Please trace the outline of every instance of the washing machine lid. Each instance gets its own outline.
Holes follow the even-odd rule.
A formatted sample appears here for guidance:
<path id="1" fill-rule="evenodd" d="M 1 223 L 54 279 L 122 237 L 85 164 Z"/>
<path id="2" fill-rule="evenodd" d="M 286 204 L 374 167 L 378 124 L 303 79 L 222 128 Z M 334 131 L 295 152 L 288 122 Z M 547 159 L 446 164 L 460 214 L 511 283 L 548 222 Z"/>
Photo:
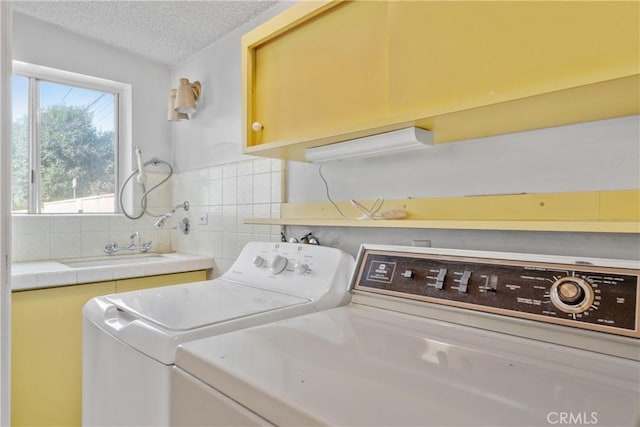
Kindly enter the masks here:
<path id="1" fill-rule="evenodd" d="M 576 423 L 610 425 L 635 425 L 640 414 L 637 403 L 640 396 L 640 366 L 634 361 L 508 335 L 398 313 L 352 304 L 347 306 L 310 314 L 188 343 L 178 349 L 175 365 L 277 425 L 499 425 L 520 426 L 558 424 L 571 418 Z"/>
<path id="2" fill-rule="evenodd" d="M 133 317 L 177 333 L 189 331 L 267 312 L 308 303 L 309 299 L 252 287 L 219 279 L 210 281 L 174 286 L 155 288 L 138 291 L 110 295 L 105 298 L 116 307 Z"/>

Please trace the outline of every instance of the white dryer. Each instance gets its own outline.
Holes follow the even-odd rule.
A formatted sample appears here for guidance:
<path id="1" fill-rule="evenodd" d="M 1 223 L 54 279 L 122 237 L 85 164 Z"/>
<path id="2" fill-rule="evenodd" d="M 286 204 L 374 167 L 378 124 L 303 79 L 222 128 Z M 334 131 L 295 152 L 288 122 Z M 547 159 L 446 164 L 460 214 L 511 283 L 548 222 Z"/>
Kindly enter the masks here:
<path id="1" fill-rule="evenodd" d="M 188 341 L 334 307 L 349 302 L 349 280 L 354 264 L 353 257 L 337 249 L 317 246 L 287 243 L 253 242 L 247 245 L 231 268 L 218 279 L 194 283 L 110 295 L 92 299 L 83 308 L 83 425 L 160 426 L 170 424 L 170 376 L 177 346 Z"/>
<path id="2" fill-rule="evenodd" d="M 366 245 L 361 249 L 353 279 L 354 295 L 349 305 L 180 345 L 174 367 L 172 425 L 237 425 L 462 426 L 637 425 L 640 421 L 640 309 L 640 262 L 628 261 Z"/>

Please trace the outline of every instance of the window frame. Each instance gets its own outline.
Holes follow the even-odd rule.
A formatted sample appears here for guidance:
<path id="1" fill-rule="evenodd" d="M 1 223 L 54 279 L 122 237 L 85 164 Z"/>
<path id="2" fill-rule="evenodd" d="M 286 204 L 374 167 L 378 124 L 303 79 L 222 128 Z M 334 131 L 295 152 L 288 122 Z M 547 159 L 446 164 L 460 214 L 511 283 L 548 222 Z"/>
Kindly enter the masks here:
<path id="1" fill-rule="evenodd" d="M 112 212 L 102 212 L 94 214 L 117 214 L 122 212 L 118 200 L 118 195 L 120 184 L 124 180 L 123 172 L 131 166 L 131 162 L 125 154 L 132 150 L 131 125 L 131 85 L 120 82 L 14 60 L 13 65 L 12 75 L 20 76 L 28 79 L 29 89 L 28 111 L 29 129 L 28 141 L 30 146 L 29 155 L 29 169 L 31 174 L 27 214 L 49 214 L 41 212 L 41 193 L 40 146 L 41 142 L 39 132 L 40 126 L 39 85 L 39 81 L 110 93 L 115 96 L 114 129 L 115 146 L 114 151 L 114 208 Z M 82 213 L 68 212 L 61 215 L 79 215 L 95 213 Z"/>

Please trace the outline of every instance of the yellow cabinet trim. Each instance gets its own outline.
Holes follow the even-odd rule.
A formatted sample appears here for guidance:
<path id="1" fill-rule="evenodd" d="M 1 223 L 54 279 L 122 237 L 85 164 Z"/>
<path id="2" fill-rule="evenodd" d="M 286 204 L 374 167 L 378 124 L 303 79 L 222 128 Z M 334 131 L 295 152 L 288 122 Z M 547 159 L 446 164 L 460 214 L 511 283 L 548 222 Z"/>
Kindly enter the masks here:
<path id="1" fill-rule="evenodd" d="M 382 228 L 429 229 L 473 230 L 520 231 L 555 232 L 613 233 L 632 234 L 640 234 L 640 223 L 629 221 L 493 221 L 461 220 L 388 220 L 384 221 L 372 220 L 324 219 L 277 219 L 254 218 L 245 220 L 245 224 L 331 227 Z"/>
<path id="2" fill-rule="evenodd" d="M 250 48 L 270 40 L 284 33 L 290 29 L 300 24 L 309 20 L 344 1 L 345 0 L 309 0 L 299 2 L 253 30 L 242 37 L 242 44 L 243 50 L 246 54 L 246 48 Z"/>
<path id="3" fill-rule="evenodd" d="M 245 58 L 250 70 L 246 70 L 248 120 L 245 127 L 247 134 L 247 145 L 254 146 L 287 138 L 298 138 L 332 127 L 352 127 L 375 118 L 380 119 L 388 116 L 388 62 L 386 22 L 387 3 L 383 2 L 338 2 L 326 4 L 324 8 L 314 10 L 313 17 L 317 16 L 321 9 L 324 13 L 316 20 L 306 17 L 293 25 L 262 38 L 259 44 L 248 44 L 250 51 Z M 262 124 L 258 131 L 249 130 L 254 121 Z"/>
<path id="4" fill-rule="evenodd" d="M 619 191 L 563 193 L 496 195 L 442 198 L 406 199 L 386 200 L 381 210 L 402 209 L 408 213 L 407 219 L 395 220 L 355 220 L 362 214 L 347 201 L 336 202 L 347 218 L 341 218 L 333 205 L 328 202 L 282 204 L 280 219 L 247 219 L 245 223 L 264 224 L 366 227 L 469 229 L 586 232 L 640 233 L 640 190 L 621 190 Z M 374 201 L 361 201 L 363 205 L 370 206 Z"/>
<path id="5" fill-rule="evenodd" d="M 241 70 L 242 80 L 241 85 L 243 121 L 243 139 L 249 146 L 250 136 L 252 131 L 251 127 L 254 115 L 253 90 L 255 82 L 255 57 L 254 52 L 256 47 L 273 39 L 278 36 L 318 15 L 342 2 L 342 0 L 320 0 L 316 1 L 301 1 L 243 36 L 241 40 Z"/>
<path id="6" fill-rule="evenodd" d="M 256 64 L 256 50 L 269 43 L 287 38 L 287 45 L 296 45 L 297 29 L 304 26 L 322 26 L 326 17 L 347 12 L 356 2 L 324 1 L 303 1 L 243 36 L 242 49 L 244 154 L 305 161 L 304 149 L 417 125 L 432 131 L 436 142 L 442 143 L 597 120 L 640 114 L 640 59 L 638 2 L 386 2 L 387 22 L 379 31 L 388 38 L 378 47 L 389 56 L 375 71 L 389 80 L 386 88 L 373 87 L 381 104 L 368 113 L 355 109 L 353 117 L 332 121 L 330 125 L 303 127 L 307 132 L 287 128 L 272 140 L 250 130 L 256 111 L 256 99 L 262 95 L 255 92 L 256 67 L 271 65 Z M 422 19 L 412 8 L 429 17 L 449 14 L 462 20 L 448 19 L 430 26 L 411 25 L 411 20 Z M 494 51 L 491 41 L 505 40 L 504 33 L 508 29 L 516 41 L 521 38 L 529 48 L 518 50 L 518 43 L 507 40 L 494 48 L 500 57 L 485 61 L 486 53 Z M 530 14 L 549 21 L 550 31 L 531 31 L 536 21 L 519 25 L 517 19 Z M 474 7 L 498 23 L 492 33 L 485 28 L 492 23 L 468 11 Z M 359 73 L 343 65 L 343 80 L 357 79 Z M 333 85 L 332 81 L 309 80 L 308 85 Z M 304 82 L 305 76 L 293 76 L 292 81 Z M 504 17 L 499 13 L 504 7 L 511 11 Z M 482 36 L 476 41 L 472 36 L 474 31 Z M 451 12 L 459 6 L 464 14 Z M 327 61 L 327 70 L 337 66 Z M 434 62 L 432 55 L 446 60 Z M 479 45 L 472 49 L 471 39 Z M 451 82 L 462 80 L 457 87 Z"/>
<path id="7" fill-rule="evenodd" d="M 306 161 L 304 149 L 401 129 L 412 126 L 433 130 L 435 144 L 472 139 L 516 132 L 640 114 L 640 74 L 631 76 L 577 87 L 515 100 L 477 107 L 455 112 L 446 111 L 441 114 L 434 112 L 425 112 L 433 115 L 420 117 L 414 114 L 393 117 L 368 123 L 357 129 L 337 129 L 331 134 L 311 134 L 303 138 L 288 139 L 252 147 L 244 147 L 243 151 L 247 154 L 298 161 Z"/>

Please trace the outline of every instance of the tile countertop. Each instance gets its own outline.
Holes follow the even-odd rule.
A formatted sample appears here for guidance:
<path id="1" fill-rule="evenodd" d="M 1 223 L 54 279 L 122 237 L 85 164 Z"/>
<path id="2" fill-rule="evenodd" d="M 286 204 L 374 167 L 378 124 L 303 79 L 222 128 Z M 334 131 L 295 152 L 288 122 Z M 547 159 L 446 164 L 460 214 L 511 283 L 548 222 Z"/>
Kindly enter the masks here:
<path id="1" fill-rule="evenodd" d="M 142 262 L 143 257 L 129 256 L 131 258 L 119 257 L 122 262 L 113 263 L 110 258 L 95 258 L 96 261 L 105 260 L 111 265 L 86 266 L 74 267 L 67 265 L 71 261 L 44 261 L 12 263 L 12 280 L 11 287 L 13 291 L 43 288 L 141 277 L 210 269 L 214 269 L 214 259 L 210 257 L 177 253 L 164 253 L 162 254 L 153 254 Z M 89 257 L 83 260 L 74 260 L 75 262 L 92 261 Z"/>

